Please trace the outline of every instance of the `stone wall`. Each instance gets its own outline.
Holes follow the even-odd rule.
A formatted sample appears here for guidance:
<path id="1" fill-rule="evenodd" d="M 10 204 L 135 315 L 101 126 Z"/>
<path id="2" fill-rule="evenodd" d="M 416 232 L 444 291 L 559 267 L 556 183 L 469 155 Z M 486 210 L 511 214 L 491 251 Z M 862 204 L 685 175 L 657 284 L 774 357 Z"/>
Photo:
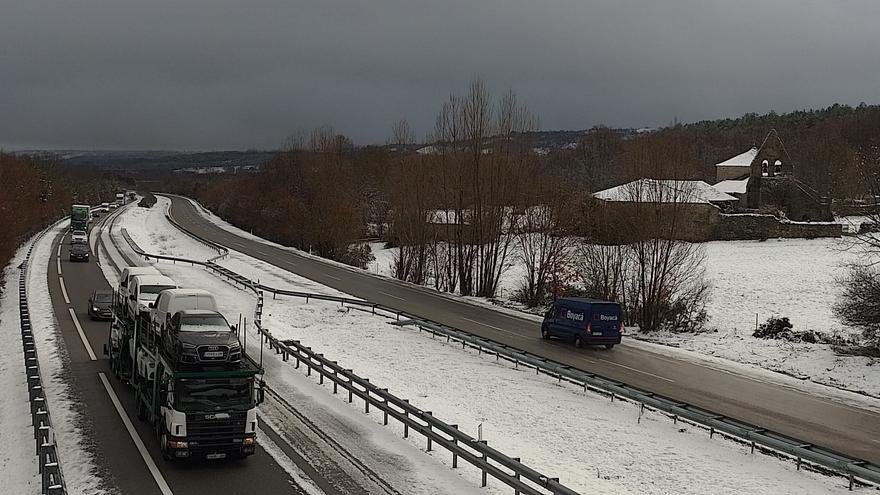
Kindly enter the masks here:
<path id="1" fill-rule="evenodd" d="M 833 223 L 809 223 L 781 221 L 772 215 L 760 214 L 721 214 L 713 236 L 713 240 L 750 240 L 774 238 L 807 238 L 840 237 L 842 233 L 842 225 Z"/>

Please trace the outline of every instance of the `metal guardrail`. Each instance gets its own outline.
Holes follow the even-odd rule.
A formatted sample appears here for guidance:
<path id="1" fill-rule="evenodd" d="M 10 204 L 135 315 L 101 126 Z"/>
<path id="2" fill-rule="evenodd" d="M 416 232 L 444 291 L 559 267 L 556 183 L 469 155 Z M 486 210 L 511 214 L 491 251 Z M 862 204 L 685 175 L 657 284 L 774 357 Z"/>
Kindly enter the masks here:
<path id="1" fill-rule="evenodd" d="M 673 399 L 588 372 L 485 338 L 457 329 L 387 306 L 364 300 L 278 289 L 254 282 L 226 268 L 213 263 L 179 259 L 183 261 L 204 266 L 234 282 L 252 290 L 258 295 L 258 312 L 255 322 L 259 323 L 262 310 L 263 291 L 290 296 L 336 302 L 402 320 L 437 335 L 441 335 L 470 347 L 513 363 L 517 366 L 526 366 L 545 374 L 609 396 L 611 400 L 620 399 L 640 404 L 643 408 L 665 414 L 675 422 L 683 421 L 708 430 L 711 438 L 715 433 L 750 446 L 753 452 L 757 449 L 771 454 L 782 455 L 795 460 L 799 470 L 804 462 L 817 470 L 841 475 L 848 479 L 849 489 L 852 490 L 857 481 L 880 485 L 880 466 L 802 441 L 782 434 Z M 199 237 L 176 222 L 168 216 L 175 226 L 190 236 Z M 226 248 L 203 238 L 204 243 L 220 249 Z M 295 348 L 285 352 L 303 352 Z M 272 335 L 265 331 L 267 338 Z"/>
<path id="2" fill-rule="evenodd" d="M 426 451 L 432 451 L 435 443 L 453 453 L 453 468 L 458 467 L 458 458 L 462 459 L 478 468 L 482 476 L 482 486 L 486 486 L 490 475 L 514 489 L 516 494 L 544 495 L 548 489 L 552 494 L 567 495 L 579 495 L 575 491 L 561 484 L 558 478 L 551 478 L 522 463 L 519 458 L 512 458 L 489 446 L 487 441 L 476 439 L 458 429 L 456 425 L 445 422 L 433 416 L 430 411 L 424 411 L 372 383 L 366 378 L 361 377 L 296 341 L 283 341 L 274 337 L 269 330 L 263 327 L 261 320 L 264 301 L 263 290 L 267 289 L 280 294 L 301 296 L 307 299 L 316 299 L 367 306 L 372 304 L 363 300 L 279 290 L 259 284 L 211 261 L 201 261 L 146 252 L 138 246 L 125 229 L 121 229 L 122 236 L 136 254 L 144 257 L 203 266 L 234 283 L 254 292 L 257 297 L 254 323 L 260 334 L 260 345 L 266 344 L 281 355 L 284 362 L 294 357 L 296 369 L 305 364 L 309 377 L 313 370 L 319 373 L 320 384 L 324 383 L 325 377 L 334 383 L 333 394 L 341 387 L 349 392 L 349 403 L 356 396 L 363 400 L 366 414 L 373 407 L 383 412 L 383 424 L 387 426 L 389 417 L 397 420 L 404 425 L 404 437 L 408 437 L 410 429 L 423 435 L 427 442 Z M 225 253 L 227 249 L 217 246 Z M 372 305 L 376 309 L 380 309 L 379 305 Z"/>
<path id="3" fill-rule="evenodd" d="M 44 389 L 30 316 L 27 294 L 27 270 L 33 249 L 51 227 L 39 233 L 32 242 L 23 261 L 20 266 L 19 291 L 20 324 L 28 391 L 39 473 L 41 477 L 41 493 L 48 495 L 63 495 L 67 493 L 55 442 L 55 437 Z"/>

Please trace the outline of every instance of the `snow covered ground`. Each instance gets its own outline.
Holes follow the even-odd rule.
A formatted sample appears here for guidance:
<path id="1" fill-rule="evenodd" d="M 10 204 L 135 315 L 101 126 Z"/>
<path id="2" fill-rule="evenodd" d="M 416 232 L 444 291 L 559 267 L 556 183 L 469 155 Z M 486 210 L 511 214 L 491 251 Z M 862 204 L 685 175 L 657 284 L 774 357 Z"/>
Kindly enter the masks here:
<path id="1" fill-rule="evenodd" d="M 848 262 L 855 261 L 859 256 L 848 240 L 830 239 L 773 239 L 765 241 L 719 241 L 706 243 L 707 275 L 713 286 L 712 297 L 708 305 L 710 333 L 694 334 L 657 333 L 637 336 L 648 341 L 760 367 L 818 383 L 873 396 L 880 397 L 880 361 L 874 358 L 836 355 L 828 345 L 791 343 L 782 341 L 756 339 L 751 336 L 757 322 L 762 323 L 770 316 L 788 317 L 796 330 L 816 330 L 848 336 L 859 335 L 858 330 L 844 325 L 834 317 L 831 307 L 839 291 L 834 280 Z M 514 249 L 510 257 L 509 267 L 502 276 L 497 298 L 507 306 L 518 307 L 509 299 L 523 278 L 523 270 L 515 261 L 518 252 Z M 371 243 L 370 247 L 376 259 L 368 268 L 372 273 L 391 276 L 393 258 L 396 248 L 385 248 L 382 243 Z"/>
<path id="2" fill-rule="evenodd" d="M 18 251 L 0 275 L 0 317 L 0 399 L 0 445 L 4 445 L 0 452 L 0 476 L 3 480 L 3 489 L 6 493 L 27 494 L 40 494 L 41 488 L 36 456 L 34 452 L 34 443 L 26 376 L 24 370 L 24 359 L 19 321 L 18 292 L 20 272 L 17 268 L 26 255 L 28 244 L 26 242 Z"/>
<path id="3" fill-rule="evenodd" d="M 33 252 L 28 272 L 28 297 L 34 336 L 38 353 L 44 389 L 55 432 L 58 453 L 68 493 L 96 495 L 106 493 L 101 487 L 99 478 L 92 474 L 98 471 L 93 456 L 87 448 L 88 440 L 81 430 L 81 408 L 76 405 L 77 399 L 71 394 L 67 370 L 68 356 L 54 312 L 47 284 L 59 282 L 55 277 L 48 278 L 48 266 L 51 258 L 57 254 L 52 250 L 52 242 L 59 233 L 67 229 L 67 223 L 61 223 L 50 230 L 37 244 Z"/>
<path id="4" fill-rule="evenodd" d="M 263 355 L 266 380 L 275 391 L 282 395 L 352 453 L 397 487 L 405 487 L 407 494 L 480 493 L 477 487 L 427 456 L 422 455 L 395 430 L 377 425 L 373 419 L 331 395 L 314 381 L 293 368 L 292 363 L 285 363 L 273 353 L 264 351 Z M 125 228 L 141 248 L 149 252 L 164 253 L 195 259 L 203 259 L 216 255 L 214 251 L 193 240 L 168 223 L 160 206 L 148 209 L 130 208 L 122 213 L 116 227 Z M 153 265 L 183 287 L 207 288 L 215 295 L 221 312 L 231 321 L 237 322 L 239 317 L 252 320 L 257 298 L 249 291 L 240 289 L 222 280 L 203 268 L 160 262 Z M 233 269 L 248 268 L 247 275 L 277 286 L 318 292 L 321 288 L 295 275 L 260 271 L 260 266 L 269 266 L 232 251 L 226 263 Z M 278 409 L 265 405 L 260 408 L 264 421 L 270 422 L 277 431 L 291 420 Z M 277 448 L 267 443 L 269 453 L 298 480 L 304 477 Z M 254 327 L 248 323 L 247 348 L 252 355 L 260 356 L 259 336 Z M 343 459 L 333 459 L 340 464 L 346 463 Z"/>
<path id="5" fill-rule="evenodd" d="M 707 433 L 687 427 L 682 430 L 663 417 L 648 413 L 640 418 L 638 407 L 617 402 L 520 370 L 431 338 L 413 329 L 389 326 L 386 319 L 326 303 L 279 297 L 265 300 L 264 323 L 279 337 L 295 338 L 426 410 L 476 436 L 479 423 L 485 439 L 499 449 L 585 493 L 844 493 L 844 480 L 796 470 L 794 464 L 761 455 L 750 455 L 748 449 L 732 442 L 708 438 Z M 389 472 L 401 470 L 400 462 L 438 464 L 427 455 L 412 455 L 412 449 L 401 442 L 399 426 L 376 427 L 382 416 L 361 414 L 361 403 L 350 406 L 315 383 L 270 354 L 266 354 L 269 383 L 287 393 L 307 397 L 314 417 L 326 416 L 328 410 L 345 418 L 359 435 L 395 453 Z M 209 287 L 217 296 L 228 318 L 252 314 L 254 297 L 219 280 L 202 269 L 164 263 L 156 266 L 184 286 Z M 235 252 L 230 257 L 229 266 L 263 282 L 308 291 L 336 292 Z M 139 231 L 149 222 L 130 223 L 120 221 L 145 250 L 182 249 L 184 234 L 150 237 Z M 479 484 L 479 473 L 469 467 L 439 473 L 422 464 L 418 470 L 431 473 L 439 479 L 468 480 L 469 491 Z M 429 455 L 449 465 L 448 452 L 436 451 Z M 489 484 L 490 493 L 509 493 L 499 482 Z M 192 255 L 211 256 L 208 248 L 192 246 Z M 423 440 L 412 435 L 411 442 L 423 449 Z M 250 333 L 251 344 L 257 339 Z"/>

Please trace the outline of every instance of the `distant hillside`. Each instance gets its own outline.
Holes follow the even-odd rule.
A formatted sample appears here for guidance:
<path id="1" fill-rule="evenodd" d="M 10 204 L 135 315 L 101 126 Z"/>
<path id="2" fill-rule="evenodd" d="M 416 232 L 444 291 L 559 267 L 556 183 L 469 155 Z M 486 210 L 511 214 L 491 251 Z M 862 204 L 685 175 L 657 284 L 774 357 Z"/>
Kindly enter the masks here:
<path id="1" fill-rule="evenodd" d="M 103 170 L 124 172 L 131 171 L 157 170 L 168 171 L 178 170 L 198 172 L 204 170 L 221 168 L 231 170 L 257 168 L 268 161 L 275 155 L 276 151 L 220 151 L 198 152 L 154 151 L 105 151 L 62 150 L 58 151 L 27 151 L 17 152 L 16 155 L 26 155 L 59 162 L 65 165 L 96 168 Z"/>

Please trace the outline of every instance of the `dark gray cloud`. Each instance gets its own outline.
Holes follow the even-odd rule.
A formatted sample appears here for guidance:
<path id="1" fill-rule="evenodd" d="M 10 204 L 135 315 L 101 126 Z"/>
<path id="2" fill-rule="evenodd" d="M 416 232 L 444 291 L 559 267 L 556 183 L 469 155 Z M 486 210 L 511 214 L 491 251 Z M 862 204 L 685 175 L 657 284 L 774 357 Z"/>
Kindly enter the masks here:
<path id="1" fill-rule="evenodd" d="M 579 0 L 344 0 L 136 0 L 0 0 L 0 147 L 221 149 L 276 147 L 295 129 L 331 124 L 360 143 L 383 142 L 393 121 L 407 117 L 421 135 L 429 131 L 438 108 L 451 91 L 461 91 L 473 75 L 480 75 L 496 91 L 513 88 L 538 114 L 545 129 L 582 128 L 601 123 L 617 126 L 650 126 L 746 113 L 880 101 L 880 1 L 738 0 L 595 1 Z"/>

